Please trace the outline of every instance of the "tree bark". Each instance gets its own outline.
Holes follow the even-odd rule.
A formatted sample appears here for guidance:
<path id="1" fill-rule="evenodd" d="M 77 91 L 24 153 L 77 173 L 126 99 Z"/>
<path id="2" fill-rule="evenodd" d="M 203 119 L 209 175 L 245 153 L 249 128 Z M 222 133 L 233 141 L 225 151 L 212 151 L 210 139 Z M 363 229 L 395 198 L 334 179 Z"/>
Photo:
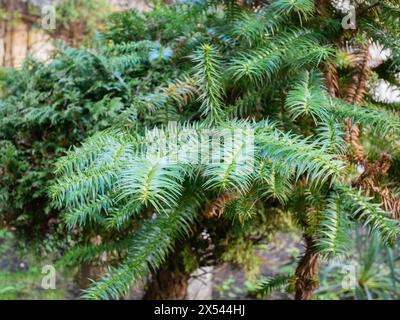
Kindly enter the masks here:
<path id="1" fill-rule="evenodd" d="M 96 280 L 100 278 L 106 271 L 107 258 L 107 254 L 101 254 L 100 260 L 98 264 L 92 263 L 82 264 L 77 275 L 77 282 L 80 289 L 88 289 L 92 282 L 91 280 Z M 103 239 L 99 236 L 92 236 L 89 241 L 93 245 L 100 245 Z"/>
<path id="2" fill-rule="evenodd" d="M 153 271 L 151 279 L 143 299 L 148 300 L 182 300 L 187 298 L 187 291 L 190 274 L 185 271 L 182 264 L 174 262 L 170 262 L 155 273 Z"/>
<path id="3" fill-rule="evenodd" d="M 79 272 L 76 279 L 77 279 L 77 283 L 80 289 L 88 289 L 92 282 L 91 280 L 96 280 L 100 278 L 103 273 L 104 275 L 105 269 L 105 268 L 101 266 L 99 266 L 92 264 L 84 264 L 80 266 Z"/>
<path id="4" fill-rule="evenodd" d="M 305 252 L 303 256 L 300 260 L 295 273 L 296 278 L 295 287 L 295 300 L 308 300 L 312 299 L 313 294 L 314 290 L 318 287 L 318 281 L 317 277 L 318 271 L 318 256 L 314 249 L 314 239 L 311 237 L 305 236 L 306 248 Z"/>
<path id="5" fill-rule="evenodd" d="M 157 271 L 152 273 L 150 282 L 143 298 L 145 300 L 182 300 L 187 298 L 187 290 L 189 283 L 190 273 L 186 272 L 183 263 L 182 258 L 179 253 L 181 251 L 177 249 L 177 252 L 171 255 L 167 263 Z"/>

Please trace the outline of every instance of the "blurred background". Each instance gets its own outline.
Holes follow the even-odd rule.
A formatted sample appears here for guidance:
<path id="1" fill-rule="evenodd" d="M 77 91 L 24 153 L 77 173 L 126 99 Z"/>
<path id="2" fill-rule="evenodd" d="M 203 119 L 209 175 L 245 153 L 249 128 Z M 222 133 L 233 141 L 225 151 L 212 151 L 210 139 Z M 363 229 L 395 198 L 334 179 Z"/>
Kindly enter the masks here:
<path id="1" fill-rule="evenodd" d="M 41 60 L 46 60 L 54 48 L 53 41 L 54 39 L 62 40 L 71 45 L 77 46 L 81 44 L 86 37 L 90 37 L 101 25 L 104 18 L 112 12 L 134 8 L 140 11 L 151 10 L 151 5 L 148 1 L 144 0 L 53 0 L 0 0 L 0 67 L 19 67 L 27 56 L 30 55 Z M 41 9 L 47 5 L 53 5 L 56 9 L 56 30 L 44 30 L 42 26 L 42 18 Z"/>

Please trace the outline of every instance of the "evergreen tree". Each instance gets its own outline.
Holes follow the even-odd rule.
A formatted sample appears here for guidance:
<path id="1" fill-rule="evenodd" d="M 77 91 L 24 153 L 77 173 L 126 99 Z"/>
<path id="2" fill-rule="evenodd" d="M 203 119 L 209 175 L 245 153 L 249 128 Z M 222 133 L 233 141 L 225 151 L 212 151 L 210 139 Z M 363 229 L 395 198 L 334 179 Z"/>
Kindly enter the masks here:
<path id="1" fill-rule="evenodd" d="M 143 31 L 143 35 L 136 38 L 124 30 L 112 28 L 103 35 L 105 41 L 114 39 L 108 50 L 128 50 L 147 41 L 159 40 L 160 46 L 150 51 L 149 60 L 156 64 L 165 61 L 177 69 L 166 74 L 170 78 L 142 91 L 142 85 L 129 97 L 131 101 L 111 127 L 90 137 L 86 142 L 58 160 L 56 166 L 57 181 L 49 191 L 56 206 L 67 210 L 62 216 L 69 228 L 101 235 L 101 243 L 79 246 L 70 251 L 64 261 L 93 262 L 106 253 L 111 269 L 85 292 L 85 297 L 93 299 L 121 298 L 128 290 L 130 285 L 152 274 L 152 282 L 162 279 L 161 274 L 169 265 L 182 273 L 190 271 L 190 267 L 214 262 L 209 256 L 220 259 L 230 246 L 266 240 L 288 215 L 294 221 L 304 238 L 305 248 L 294 274 L 263 283 L 260 288 L 267 294 L 273 287 L 292 286 L 296 299 L 310 299 L 318 284 L 318 260 L 345 256 L 349 245 L 349 231 L 361 224 L 388 246 L 393 245 L 399 233 L 399 200 L 396 190 L 397 182 L 399 118 L 392 105 L 375 101 L 367 87 L 374 74 L 398 85 L 394 75 L 399 69 L 399 1 L 364 2 L 356 7 L 357 29 L 346 30 L 341 27 L 342 14 L 329 2 L 322 0 L 274 0 L 244 4 L 235 1 L 189 2 L 160 8 L 137 19 L 130 20 L 130 12 L 116 17 L 113 24 L 123 26 L 123 21 L 132 21 L 133 27 Z M 376 71 L 371 69 L 368 47 L 371 42 L 379 42 L 392 51 L 390 59 Z M 231 132 L 236 139 L 231 144 L 213 137 L 220 132 Z M 152 19 L 166 22 L 165 31 L 153 28 Z M 210 150 L 210 158 L 198 158 L 194 150 Z M 127 60 L 117 59 L 118 65 L 136 65 L 126 53 Z M 149 71 L 136 79 L 140 81 L 153 74 Z M 219 161 L 222 148 L 224 161 Z M 237 250 L 238 257 L 246 251 Z M 183 161 L 173 161 L 177 156 Z"/>

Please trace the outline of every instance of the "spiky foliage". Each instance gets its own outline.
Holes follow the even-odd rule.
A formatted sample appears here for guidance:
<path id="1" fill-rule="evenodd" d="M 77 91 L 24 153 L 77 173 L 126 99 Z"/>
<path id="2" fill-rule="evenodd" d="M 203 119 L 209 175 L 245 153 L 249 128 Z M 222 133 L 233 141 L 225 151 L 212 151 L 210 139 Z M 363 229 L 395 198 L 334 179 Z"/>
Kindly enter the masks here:
<path id="1" fill-rule="evenodd" d="M 318 118 L 323 116 L 326 114 L 324 109 L 327 104 L 327 98 L 323 86 L 322 75 L 312 72 L 304 71 L 299 77 L 299 79 L 294 87 L 289 90 L 285 105 L 285 106 L 295 119 L 301 116 L 311 116 L 315 122 L 318 122 Z"/>
<path id="2" fill-rule="evenodd" d="M 244 5 L 221 2 L 177 4 L 140 15 L 129 12 L 114 16 L 111 29 L 100 35 L 99 41 L 109 40 L 109 47 L 94 53 L 84 51 L 83 56 L 94 63 L 111 82 L 97 82 L 88 88 L 98 96 L 109 90 L 108 99 L 119 98 L 122 105 L 112 116 L 111 129 L 98 133 L 57 161 L 55 171 L 57 178 L 50 190 L 54 205 L 67 211 L 61 215 L 68 226 L 88 235 L 101 235 L 102 243 L 91 249 L 88 244 L 79 246 L 69 254 L 77 261 L 95 261 L 101 252 L 107 253 L 112 269 L 86 291 L 86 298 L 118 298 L 124 295 L 132 284 L 152 274 L 151 281 L 157 281 L 156 271 L 187 261 L 180 251 L 189 251 L 195 260 L 189 266 L 213 264 L 229 257 L 234 261 L 245 261 L 231 255 L 232 248 L 240 248 L 247 253 L 258 243 L 268 240 L 288 214 L 304 236 L 306 247 L 292 280 L 297 299 L 310 299 L 318 283 L 318 258 L 344 257 L 351 227 L 362 225 L 391 246 L 399 233 L 399 223 L 379 203 L 397 198 L 391 189 L 399 180 L 390 172 L 386 161 L 373 162 L 383 154 L 397 152 L 393 137 L 397 134 L 399 122 L 368 97 L 367 84 L 369 69 L 366 46 L 371 40 L 362 28 L 354 32 L 357 36 L 349 40 L 356 50 L 352 54 L 359 57 L 344 67 L 337 62 L 343 39 L 349 35 L 340 32 L 340 20 L 336 11 L 327 2 L 275 0 L 256 10 Z M 362 7 L 359 12 L 363 27 L 366 21 L 386 23 Z M 153 26 L 156 19 L 167 22 L 167 35 Z M 140 37 L 125 30 L 147 30 Z M 383 198 L 383 189 L 392 196 Z M 254 19 L 268 23 L 256 25 Z M 131 239 L 128 245 L 122 239 Z"/>
<path id="3" fill-rule="evenodd" d="M 193 56 L 193 60 L 197 62 L 196 67 L 196 72 L 195 77 L 202 92 L 202 94 L 199 98 L 202 103 L 200 111 L 201 111 L 203 116 L 208 116 L 211 122 L 215 122 L 220 120 L 222 110 L 221 109 L 222 92 L 221 79 L 221 71 L 222 73 L 221 63 L 218 58 L 218 55 L 215 47 L 205 44 L 203 44 L 197 53 Z"/>
<path id="4" fill-rule="evenodd" d="M 6 70 L 2 75 L 0 111 L 0 146 L 2 157 L 0 164 L 0 194 L 2 200 L 0 206 L 0 222 L 18 233 L 21 239 L 41 240 L 50 233 L 59 233 L 58 240 L 65 239 L 59 223 L 59 210 L 51 207 L 47 195 L 47 190 L 54 177 L 52 163 L 73 145 L 77 145 L 88 136 L 122 120 L 128 126 L 143 110 L 148 111 L 150 99 L 155 120 L 151 119 L 152 123 L 160 122 L 165 123 L 179 118 L 178 111 L 186 101 L 196 99 L 194 80 L 182 73 L 178 72 L 182 78 L 173 83 L 164 80 L 171 78 L 179 69 L 168 64 L 174 56 L 171 47 L 178 44 L 179 39 L 166 46 L 160 44 L 157 34 L 149 38 L 146 30 L 142 30 L 140 41 L 130 42 L 116 35 L 112 40 L 105 34 L 100 35 L 94 39 L 91 49 L 76 49 L 60 44 L 49 62 L 39 62 L 30 58 L 26 60 L 21 70 Z M 76 165 L 87 165 L 99 152 L 99 144 L 93 144 L 85 150 L 85 155 L 79 152 L 64 159 L 68 166 L 60 165 L 60 170 L 66 174 Z M 69 226 L 82 224 L 85 215 L 104 206 L 107 200 L 109 204 L 112 199 L 100 198 L 88 203 L 83 211 L 70 210 L 65 218 Z M 87 188 L 89 175 L 93 182 L 100 184 L 108 182 L 101 177 L 107 168 L 102 167 L 82 174 L 79 181 L 75 178 L 75 187 L 80 188 L 86 183 Z M 166 10 L 162 25 L 175 25 L 178 14 L 171 10 Z M 157 20 L 157 15 L 164 14 L 159 11 L 149 13 L 147 19 Z M 154 94 L 151 88 L 162 84 L 164 87 Z M 119 32 L 114 27 L 114 19 L 110 22 L 113 32 Z M 157 98 L 162 102 L 156 107 L 153 101 Z M 104 132 L 103 143 L 110 145 Z M 164 110 L 166 100 L 170 109 Z M 187 16 L 183 19 L 195 22 Z M 139 80 L 145 73 L 146 79 Z"/>
<path id="5" fill-rule="evenodd" d="M 136 120 L 135 127 L 120 131 L 123 140 L 132 141 L 120 151 L 121 165 L 106 164 L 94 165 L 115 147 L 115 143 L 105 148 L 99 147 L 96 159 L 78 161 L 79 165 L 72 165 L 71 159 L 65 161 L 72 169 L 69 175 L 60 178 L 51 191 L 57 203 L 83 207 L 75 223 L 80 224 L 86 216 L 87 208 L 92 208 L 92 216 L 99 213 L 104 219 L 86 218 L 88 223 L 105 221 L 106 228 L 141 234 L 135 221 L 151 214 L 161 215 L 178 207 L 185 188 L 191 186 L 204 195 L 198 200 L 206 209 L 206 217 L 236 217 L 242 223 L 253 220 L 267 207 L 292 212 L 294 219 L 307 240 L 306 254 L 302 258 L 293 280 L 297 298 L 309 298 L 316 285 L 317 256 L 328 258 L 346 255 L 350 229 L 357 223 L 366 226 L 372 233 L 378 234 L 389 246 L 398 235 L 400 226 L 379 206 L 379 194 L 376 199 L 365 197 L 362 191 L 347 186 L 354 178 L 354 163 L 345 157 L 352 147 L 343 128 L 346 119 L 351 118 L 353 127 L 360 124 L 375 135 L 386 138 L 397 134 L 398 120 L 380 111 L 351 106 L 351 100 L 344 101 L 328 94 L 338 91 L 327 88 L 323 76 L 316 68 L 331 70 L 334 63 L 336 29 L 327 24 L 334 24 L 334 14 L 329 7 L 315 13 L 313 1 L 297 1 L 287 2 L 278 0 L 254 13 L 244 6 L 226 7 L 226 16 L 217 14 L 221 7 L 211 7 L 207 21 L 214 29 L 200 31 L 195 41 L 191 34 L 182 33 L 180 49 L 188 55 L 177 54 L 184 63 L 189 55 L 192 64 L 188 66 L 187 72 L 194 80 L 184 93 L 189 99 L 179 99 L 180 122 L 189 120 L 189 124 L 152 129 L 151 123 L 159 124 L 153 116 L 153 110 L 165 111 L 176 106 L 169 89 L 156 88 L 149 101 L 151 108 L 136 107 L 143 117 Z M 87 296 L 93 298 L 115 298 L 125 293 L 130 283 L 146 276 L 148 268 L 128 249 L 127 260 L 90 289 Z M 147 138 L 156 136 L 160 139 L 174 140 L 181 131 L 186 138 L 162 150 Z M 147 252 L 147 262 L 157 269 L 168 253 L 161 247 L 162 253 Z M 218 130 L 229 130 L 240 133 L 240 138 L 229 144 L 229 139 L 218 137 Z M 253 21 L 267 21 L 272 13 L 276 18 L 264 27 Z M 171 162 L 171 155 L 183 155 L 185 162 Z M 112 207 L 103 206 L 104 196 L 111 197 Z M 208 150 L 206 159 L 191 151 Z M 365 72 L 363 67 L 342 76 L 354 76 L 355 72 Z M 327 31 L 321 32 L 315 25 L 327 26 Z M 149 230 L 148 238 L 149 244 L 155 239 Z M 362 101 L 363 97 L 357 94 L 353 101 Z M 80 149 L 90 149 L 90 141 Z M 355 92 L 364 93 L 363 88 L 357 88 Z M 199 222 L 207 225 L 199 215 Z M 364 86 L 364 73 L 360 85 Z M 271 116 L 274 122 L 264 119 Z M 201 135 L 206 128 L 209 133 Z"/>
<path id="6" fill-rule="evenodd" d="M 345 212 L 341 206 L 340 199 L 338 195 L 335 193 L 328 199 L 328 203 L 326 209 L 323 214 L 317 233 L 317 242 L 318 250 L 322 255 L 333 256 L 345 255 L 347 252 L 349 240 L 349 222 Z"/>
<path id="7" fill-rule="evenodd" d="M 372 203 L 370 198 L 366 197 L 359 190 L 358 192 L 354 190 L 345 188 L 341 188 L 341 192 L 344 202 L 351 211 L 354 218 L 364 224 L 368 228 L 370 232 L 379 234 L 384 243 L 388 245 L 393 244 L 397 238 L 399 231 L 399 226 L 398 221 L 392 220 L 387 212 L 381 209 L 380 205 L 376 203 Z"/>
<path id="8" fill-rule="evenodd" d="M 129 253 L 126 259 L 116 268 L 110 269 L 103 279 L 95 284 L 85 292 L 85 297 L 92 299 L 105 299 L 112 298 L 117 299 L 127 292 L 130 284 L 136 280 L 143 278 L 150 270 L 159 268 L 166 259 L 169 253 L 173 248 L 175 241 L 181 237 L 187 236 L 196 215 L 197 208 L 196 203 L 180 205 L 171 212 L 164 213 L 145 223 L 135 234 L 129 245 Z"/>

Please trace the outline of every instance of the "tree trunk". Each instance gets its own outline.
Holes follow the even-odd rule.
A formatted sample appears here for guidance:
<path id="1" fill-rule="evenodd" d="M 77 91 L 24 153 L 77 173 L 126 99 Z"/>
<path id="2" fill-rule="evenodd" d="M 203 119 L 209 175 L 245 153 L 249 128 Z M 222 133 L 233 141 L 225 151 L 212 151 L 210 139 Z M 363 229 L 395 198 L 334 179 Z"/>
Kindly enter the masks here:
<path id="1" fill-rule="evenodd" d="M 300 260 L 295 273 L 296 278 L 295 287 L 295 300 L 309 300 L 312 298 L 314 290 L 318 287 L 318 281 L 317 277 L 318 269 L 317 260 L 318 262 L 318 256 L 314 249 L 314 241 L 312 237 L 305 236 L 306 248 L 305 252 L 303 256 Z"/>
<path id="2" fill-rule="evenodd" d="M 145 294 L 143 299 L 148 300 L 181 300 L 186 299 L 187 295 L 188 282 L 190 275 L 181 272 L 176 270 L 159 270 L 158 272 L 153 274 L 151 281 Z"/>
<path id="3" fill-rule="evenodd" d="M 169 263 L 157 271 L 152 273 L 151 281 L 145 294 L 143 299 L 148 300 L 181 300 L 187 298 L 187 293 L 188 283 L 190 276 L 184 269 L 181 263 L 168 262 Z"/>
<path id="4" fill-rule="evenodd" d="M 99 279 L 104 272 L 106 268 L 99 266 L 97 266 L 93 264 L 84 264 L 80 266 L 79 272 L 76 279 L 77 279 L 77 283 L 80 289 L 88 289 L 90 285 L 93 282 L 90 280 L 95 280 Z"/>
<path id="5" fill-rule="evenodd" d="M 100 278 L 106 272 L 107 256 L 105 253 L 100 256 L 100 260 L 97 264 L 91 263 L 82 264 L 77 275 L 77 283 L 80 289 L 88 289 L 92 282 L 91 280 L 96 280 Z M 99 236 L 94 236 L 89 240 L 92 245 L 100 245 L 103 239 Z"/>

